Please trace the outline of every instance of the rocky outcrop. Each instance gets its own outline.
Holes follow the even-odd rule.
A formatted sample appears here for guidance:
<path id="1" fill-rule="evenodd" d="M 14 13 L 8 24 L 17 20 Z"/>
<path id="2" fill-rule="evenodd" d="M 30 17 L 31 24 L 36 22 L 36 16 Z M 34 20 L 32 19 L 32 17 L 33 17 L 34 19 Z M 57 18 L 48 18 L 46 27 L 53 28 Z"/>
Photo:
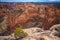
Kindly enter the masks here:
<path id="1" fill-rule="evenodd" d="M 60 37 L 60 24 L 55 24 L 57 25 L 53 25 L 50 29 L 52 32 L 52 34 L 58 37 Z"/>
<path id="2" fill-rule="evenodd" d="M 59 37 L 60 33 L 60 24 L 56 24 L 58 25 L 54 25 L 49 29 L 51 30 L 44 30 L 40 28 L 36 27 L 35 27 L 24 29 L 22 30 L 28 34 L 27 36 L 21 39 L 22 38 L 18 39 L 17 40 L 59 40 L 60 40 L 60 35 Z M 15 33 L 12 34 L 8 36 L 0 36 L 0 40 L 5 40 L 3 39 L 11 40 L 15 40 L 17 39 L 15 39 L 14 34 Z"/>
<path id="3" fill-rule="evenodd" d="M 52 31 L 49 30 L 46 30 L 46 31 L 40 30 L 39 28 L 33 28 L 34 29 L 30 28 L 26 30 L 27 32 L 28 32 L 29 35 L 21 40 L 59 40 L 60 39 L 60 37 L 56 36 L 52 33 Z M 27 30 L 30 30 L 31 29 L 32 31 L 27 31 Z M 39 29 L 40 31 L 38 31 Z M 38 30 L 37 30 L 38 29 Z M 36 30 L 36 31 L 35 30 Z M 35 32 L 34 32 L 35 31 Z M 31 33 L 30 33 L 31 32 Z"/>

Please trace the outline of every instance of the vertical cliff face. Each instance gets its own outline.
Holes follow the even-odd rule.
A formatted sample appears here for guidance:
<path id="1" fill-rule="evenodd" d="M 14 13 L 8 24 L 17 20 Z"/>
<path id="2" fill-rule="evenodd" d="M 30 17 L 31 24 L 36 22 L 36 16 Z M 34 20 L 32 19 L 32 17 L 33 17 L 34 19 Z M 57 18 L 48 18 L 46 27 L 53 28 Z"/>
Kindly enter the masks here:
<path id="1" fill-rule="evenodd" d="M 1 12 L 0 10 L 0 19 L 2 16 L 4 14 L 8 16 L 7 17 L 8 21 L 7 21 L 9 24 L 10 30 L 15 28 L 16 26 L 16 24 L 20 24 L 20 26 L 24 27 L 22 28 L 35 27 L 41 27 L 45 29 L 49 29 L 52 25 L 59 23 L 60 23 L 60 18 L 59 20 L 60 14 L 60 9 L 57 8 L 53 5 L 55 4 L 41 4 L 39 5 L 31 3 L 11 3 L 13 4 L 9 3 L 7 4 L 0 4 L 1 5 L 0 8 Z M 3 13 L 3 14 L 2 14 L 2 13 Z"/>

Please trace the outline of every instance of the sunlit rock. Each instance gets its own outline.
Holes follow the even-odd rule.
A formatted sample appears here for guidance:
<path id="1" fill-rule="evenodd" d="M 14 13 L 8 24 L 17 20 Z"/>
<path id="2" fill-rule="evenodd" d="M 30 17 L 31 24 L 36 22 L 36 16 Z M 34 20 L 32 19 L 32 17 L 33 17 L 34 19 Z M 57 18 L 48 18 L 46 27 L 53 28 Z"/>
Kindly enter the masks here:
<path id="1" fill-rule="evenodd" d="M 57 25 L 54 25 L 50 28 L 51 32 L 54 36 L 60 37 L 60 24 L 55 24 Z"/>

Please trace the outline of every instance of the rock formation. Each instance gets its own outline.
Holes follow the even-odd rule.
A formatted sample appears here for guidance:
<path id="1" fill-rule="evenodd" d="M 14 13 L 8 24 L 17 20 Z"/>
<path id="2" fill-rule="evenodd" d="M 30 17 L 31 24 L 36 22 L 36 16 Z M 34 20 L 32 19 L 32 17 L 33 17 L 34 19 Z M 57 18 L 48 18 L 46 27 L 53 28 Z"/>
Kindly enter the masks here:
<path id="1" fill-rule="evenodd" d="M 9 4 L 0 3 L 1 7 L 0 5 L 0 10 L 1 10 L 0 14 L 2 13 L 6 15 L 7 15 L 8 19 L 7 17 L 8 21 L 8 23 L 10 28 L 11 29 L 9 30 L 14 29 L 16 28 L 16 24 L 21 24 L 19 25 L 23 27 L 23 28 L 36 27 L 42 27 L 44 29 L 49 29 L 52 25 L 57 24 L 59 24 L 60 22 L 60 17 L 59 19 L 60 15 L 60 9 L 56 8 L 55 5 L 56 4 L 41 4 L 27 3 L 7 3 Z M 0 15 L 1 16 L 3 15 Z"/>

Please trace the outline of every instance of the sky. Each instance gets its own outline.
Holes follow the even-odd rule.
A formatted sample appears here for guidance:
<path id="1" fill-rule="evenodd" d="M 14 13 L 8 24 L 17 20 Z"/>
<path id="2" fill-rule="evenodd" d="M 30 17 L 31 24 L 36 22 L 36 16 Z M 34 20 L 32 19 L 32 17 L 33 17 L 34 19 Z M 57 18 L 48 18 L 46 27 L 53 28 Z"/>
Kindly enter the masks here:
<path id="1" fill-rule="evenodd" d="M 60 2 L 60 0 L 0 0 L 0 2 Z"/>

